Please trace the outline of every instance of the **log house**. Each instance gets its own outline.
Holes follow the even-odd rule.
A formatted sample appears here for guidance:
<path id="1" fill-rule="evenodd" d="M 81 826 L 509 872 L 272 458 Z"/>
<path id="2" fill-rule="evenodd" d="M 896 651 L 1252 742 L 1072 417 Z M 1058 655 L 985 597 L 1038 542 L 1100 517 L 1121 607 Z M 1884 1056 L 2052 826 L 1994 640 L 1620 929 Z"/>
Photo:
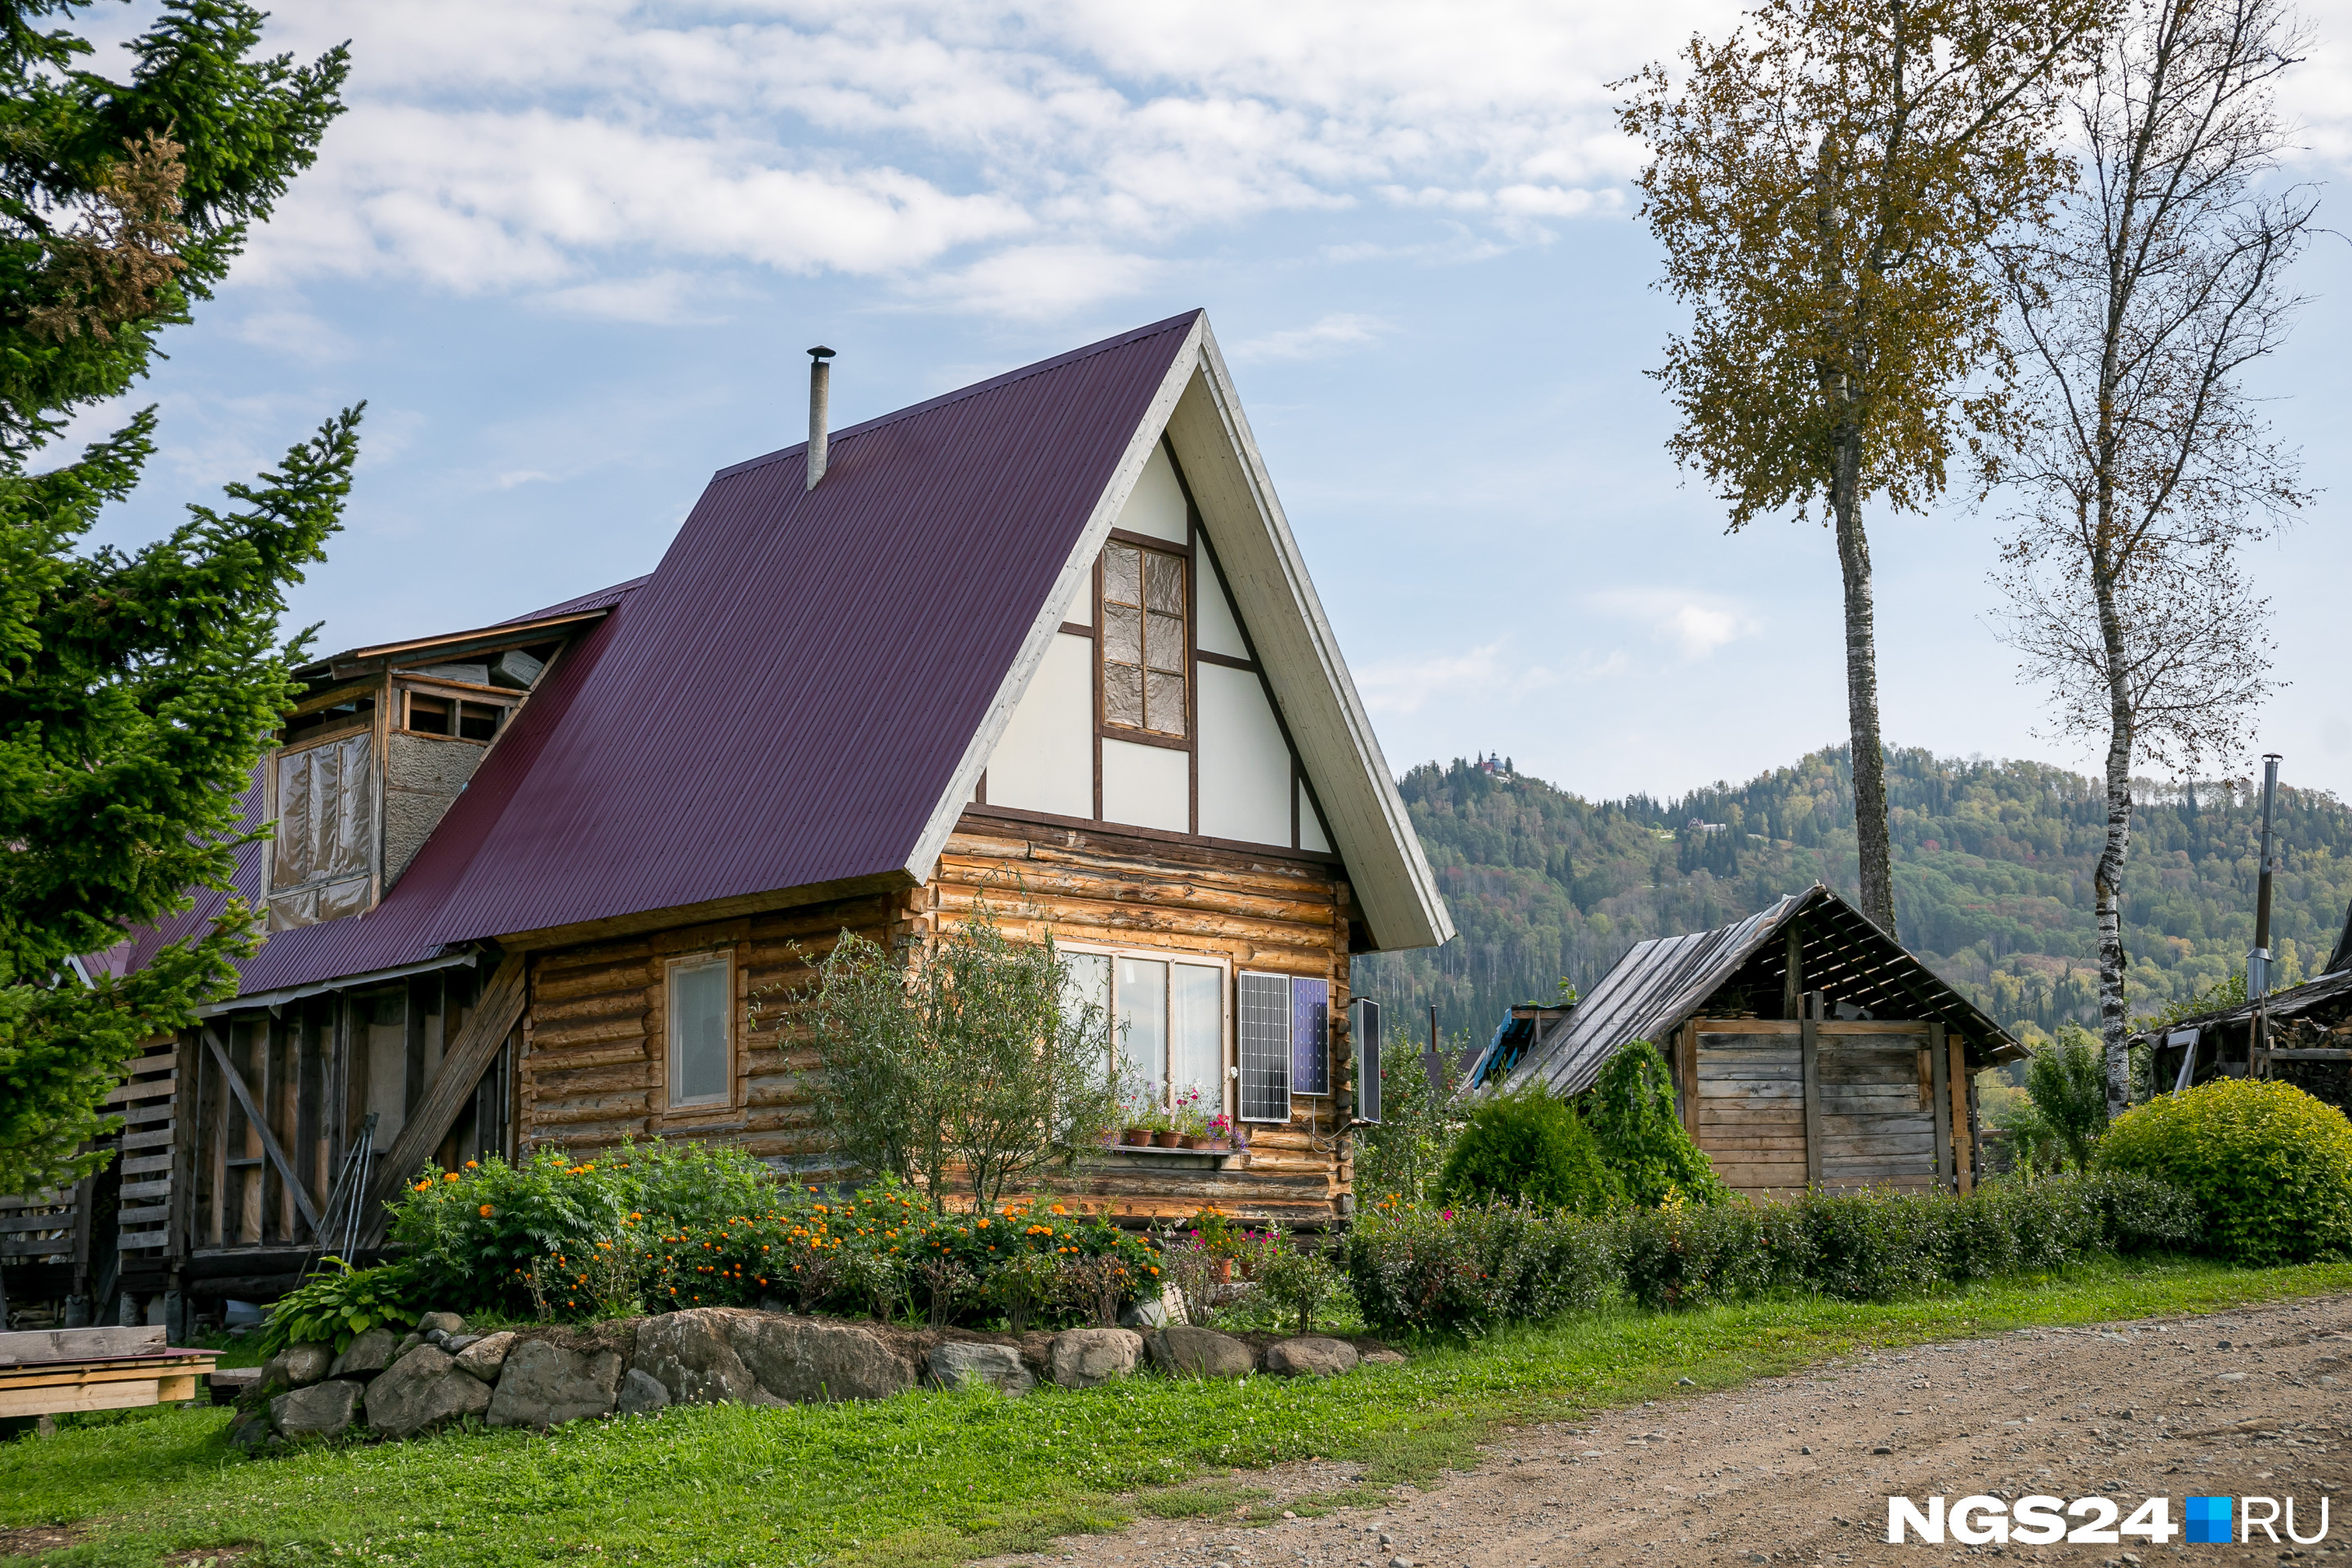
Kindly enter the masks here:
<path id="1" fill-rule="evenodd" d="M 1328 1227 L 1351 1212 L 1349 1131 L 1377 1045 L 1347 1030 L 1351 955 L 1444 942 L 1453 929 L 1265 471 L 1205 315 L 1196 310 L 831 434 L 817 464 L 801 444 L 720 470 L 650 575 L 485 628 L 349 651 L 299 671 L 306 688 L 245 805 L 273 834 L 242 850 L 236 889 L 268 914 L 268 934 L 235 996 L 145 1058 L 121 1094 L 134 1121 L 97 1192 L 36 1194 L 0 1216 L 13 1294 L 62 1300 L 64 1321 L 166 1320 L 275 1295 L 322 1252 L 363 1256 L 382 1244 L 385 1199 L 422 1166 L 555 1145 L 583 1155 L 634 1136 L 727 1140 L 810 1180 L 837 1174 L 813 1128 L 791 1022 L 762 1002 L 845 930 L 887 942 L 919 942 L 985 904 L 1009 934 L 1050 930 L 1160 1095 L 1192 1087 L 1254 1131 L 1246 1152 L 1092 1150 L 1057 1190 L 1132 1224 L 1216 1205 L 1242 1217 Z M 225 895 L 203 891 L 186 914 L 87 963 L 125 972 L 218 914 Z"/>

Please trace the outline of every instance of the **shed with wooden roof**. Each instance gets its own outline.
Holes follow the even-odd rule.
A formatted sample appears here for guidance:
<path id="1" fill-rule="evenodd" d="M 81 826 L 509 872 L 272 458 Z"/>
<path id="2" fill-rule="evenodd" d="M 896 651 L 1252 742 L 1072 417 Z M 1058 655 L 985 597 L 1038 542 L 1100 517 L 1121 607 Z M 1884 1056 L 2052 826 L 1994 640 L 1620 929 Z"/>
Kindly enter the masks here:
<path id="1" fill-rule="evenodd" d="M 1566 1099 L 1591 1089 L 1612 1055 L 1637 1039 L 1653 1042 L 1670 1063 L 1684 1125 L 1730 1187 L 1754 1195 L 1877 1185 L 1969 1191 L 1977 1175 L 1975 1072 L 2024 1056 L 2023 1047 L 1839 895 L 1819 883 L 1731 926 L 1638 943 L 1574 1006 L 1515 1007 L 1467 1072 L 1465 1093 L 1477 1097 L 1534 1087 Z"/>

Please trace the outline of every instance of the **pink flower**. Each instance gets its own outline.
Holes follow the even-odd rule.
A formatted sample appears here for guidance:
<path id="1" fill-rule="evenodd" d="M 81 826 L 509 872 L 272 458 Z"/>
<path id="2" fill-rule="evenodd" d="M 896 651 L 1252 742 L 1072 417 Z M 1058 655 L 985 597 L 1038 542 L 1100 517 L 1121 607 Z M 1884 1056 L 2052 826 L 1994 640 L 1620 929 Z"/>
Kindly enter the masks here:
<path id="1" fill-rule="evenodd" d="M 1442 1211 L 1442 1216 L 1444 1220 L 1451 1221 L 1454 1217 L 1454 1212 L 1449 1208 Z"/>

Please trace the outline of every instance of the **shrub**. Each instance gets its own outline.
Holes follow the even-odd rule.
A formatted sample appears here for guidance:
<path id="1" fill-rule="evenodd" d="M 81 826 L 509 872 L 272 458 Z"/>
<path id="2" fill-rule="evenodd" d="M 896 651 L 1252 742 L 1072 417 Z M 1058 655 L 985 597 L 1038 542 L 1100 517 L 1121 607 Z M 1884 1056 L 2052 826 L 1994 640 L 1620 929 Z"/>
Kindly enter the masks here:
<path id="1" fill-rule="evenodd" d="M 1672 1201 L 1658 1209 L 1636 1211 L 1618 1222 L 1616 1246 L 1624 1289 L 1637 1303 L 1648 1309 L 1693 1308 L 1759 1296 L 1780 1287 L 1800 1284 L 1807 1276 L 1811 1260 L 1801 1205 L 1787 1204 L 1759 1204 L 1737 1198 L 1721 1205 L 1692 1206 Z"/>
<path id="2" fill-rule="evenodd" d="M 2148 1176 L 2188 1192 L 2199 1206 L 2206 1247 L 2236 1262 L 2256 1266 L 2311 1260 L 2352 1252 L 2352 1126 L 2341 1111 L 2282 1081 L 2222 1079 L 2136 1107 L 2115 1121 L 2099 1149 L 2100 1169 Z"/>
<path id="3" fill-rule="evenodd" d="M 2104 1049 L 2099 1040 L 2077 1025 L 2063 1026 L 2057 1041 L 2036 1051 L 2026 1068 L 2026 1089 L 2042 1121 L 2063 1145 L 2072 1168 L 2078 1172 L 2088 1170 L 2093 1148 L 2108 1125 Z"/>
<path id="4" fill-rule="evenodd" d="M 1393 1203 L 1380 1205 L 1361 1216 L 1348 1236 L 1344 1258 L 1349 1286 L 1367 1323 L 1381 1332 L 1470 1336 L 1512 1322 L 1538 1322 L 1600 1305 L 1615 1286 L 1611 1236 L 1605 1225 L 1517 1203 L 1442 1210 Z"/>
<path id="5" fill-rule="evenodd" d="M 1296 1334 L 1309 1333 L 1318 1312 L 1342 1287 L 1341 1274 L 1320 1251 L 1298 1248 L 1280 1226 L 1271 1226 L 1249 1243 L 1244 1266 L 1265 1300 L 1277 1310 L 1294 1319 Z"/>
<path id="6" fill-rule="evenodd" d="M 1730 1194 L 1685 1128 L 1676 1109 L 1672 1075 L 1658 1049 L 1647 1040 L 1635 1040 L 1614 1053 L 1591 1088 L 1579 1098 L 1577 1107 L 1591 1131 L 1606 1165 L 1622 1187 L 1626 1201 L 1639 1207 L 1656 1208 L 1676 1194 L 1685 1203 L 1706 1205 L 1722 1203 Z"/>
<path id="7" fill-rule="evenodd" d="M 1430 1061 L 1408 1030 L 1392 1031 L 1382 1052 L 1381 1071 L 1381 1124 L 1352 1131 L 1357 1191 L 1369 1203 L 1393 1197 L 1406 1204 L 1419 1204 L 1430 1198 L 1461 1128 L 1459 1107 L 1454 1097 L 1460 1077 L 1454 1054 L 1441 1051 L 1435 1058 L 1439 1081 L 1433 1089 L 1429 1079 Z"/>
<path id="8" fill-rule="evenodd" d="M 1622 1191 L 1603 1162 L 1592 1134 L 1572 1107 L 1533 1087 L 1489 1099 L 1474 1110 L 1449 1155 L 1439 1180 L 1439 1191 L 1448 1202 L 1463 1205 L 1496 1201 L 1528 1203 L 1538 1208 L 1591 1215 L 1605 1212 L 1618 1203 Z"/>
<path id="9" fill-rule="evenodd" d="M 321 1261 L 334 1272 L 318 1275 L 279 1299 L 273 1308 L 258 1344 L 264 1356 L 271 1355 L 293 1343 L 326 1343 L 340 1353 L 359 1334 L 379 1325 L 412 1329 L 425 1310 L 414 1269 L 404 1261 L 356 1270 L 340 1258 L 330 1256 Z"/>
<path id="10" fill-rule="evenodd" d="M 2196 1198 L 2185 1190 L 2153 1177 L 2119 1170 L 2101 1170 L 2083 1182 L 2099 1213 L 2102 1247 L 2121 1254 L 2195 1247 L 2202 1238 L 2203 1222 Z"/>

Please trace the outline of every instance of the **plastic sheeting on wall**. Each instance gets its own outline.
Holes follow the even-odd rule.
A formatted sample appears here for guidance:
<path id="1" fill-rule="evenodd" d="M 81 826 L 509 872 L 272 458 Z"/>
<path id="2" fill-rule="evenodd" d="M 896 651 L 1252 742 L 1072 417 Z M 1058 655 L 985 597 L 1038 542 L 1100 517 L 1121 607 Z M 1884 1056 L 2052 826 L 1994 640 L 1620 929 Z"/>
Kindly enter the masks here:
<path id="1" fill-rule="evenodd" d="M 276 761 L 274 784 L 278 828 L 273 848 L 269 904 L 272 929 L 316 923 L 364 910 L 373 896 L 376 840 L 376 784 L 372 734 L 363 732 L 281 753 Z"/>

